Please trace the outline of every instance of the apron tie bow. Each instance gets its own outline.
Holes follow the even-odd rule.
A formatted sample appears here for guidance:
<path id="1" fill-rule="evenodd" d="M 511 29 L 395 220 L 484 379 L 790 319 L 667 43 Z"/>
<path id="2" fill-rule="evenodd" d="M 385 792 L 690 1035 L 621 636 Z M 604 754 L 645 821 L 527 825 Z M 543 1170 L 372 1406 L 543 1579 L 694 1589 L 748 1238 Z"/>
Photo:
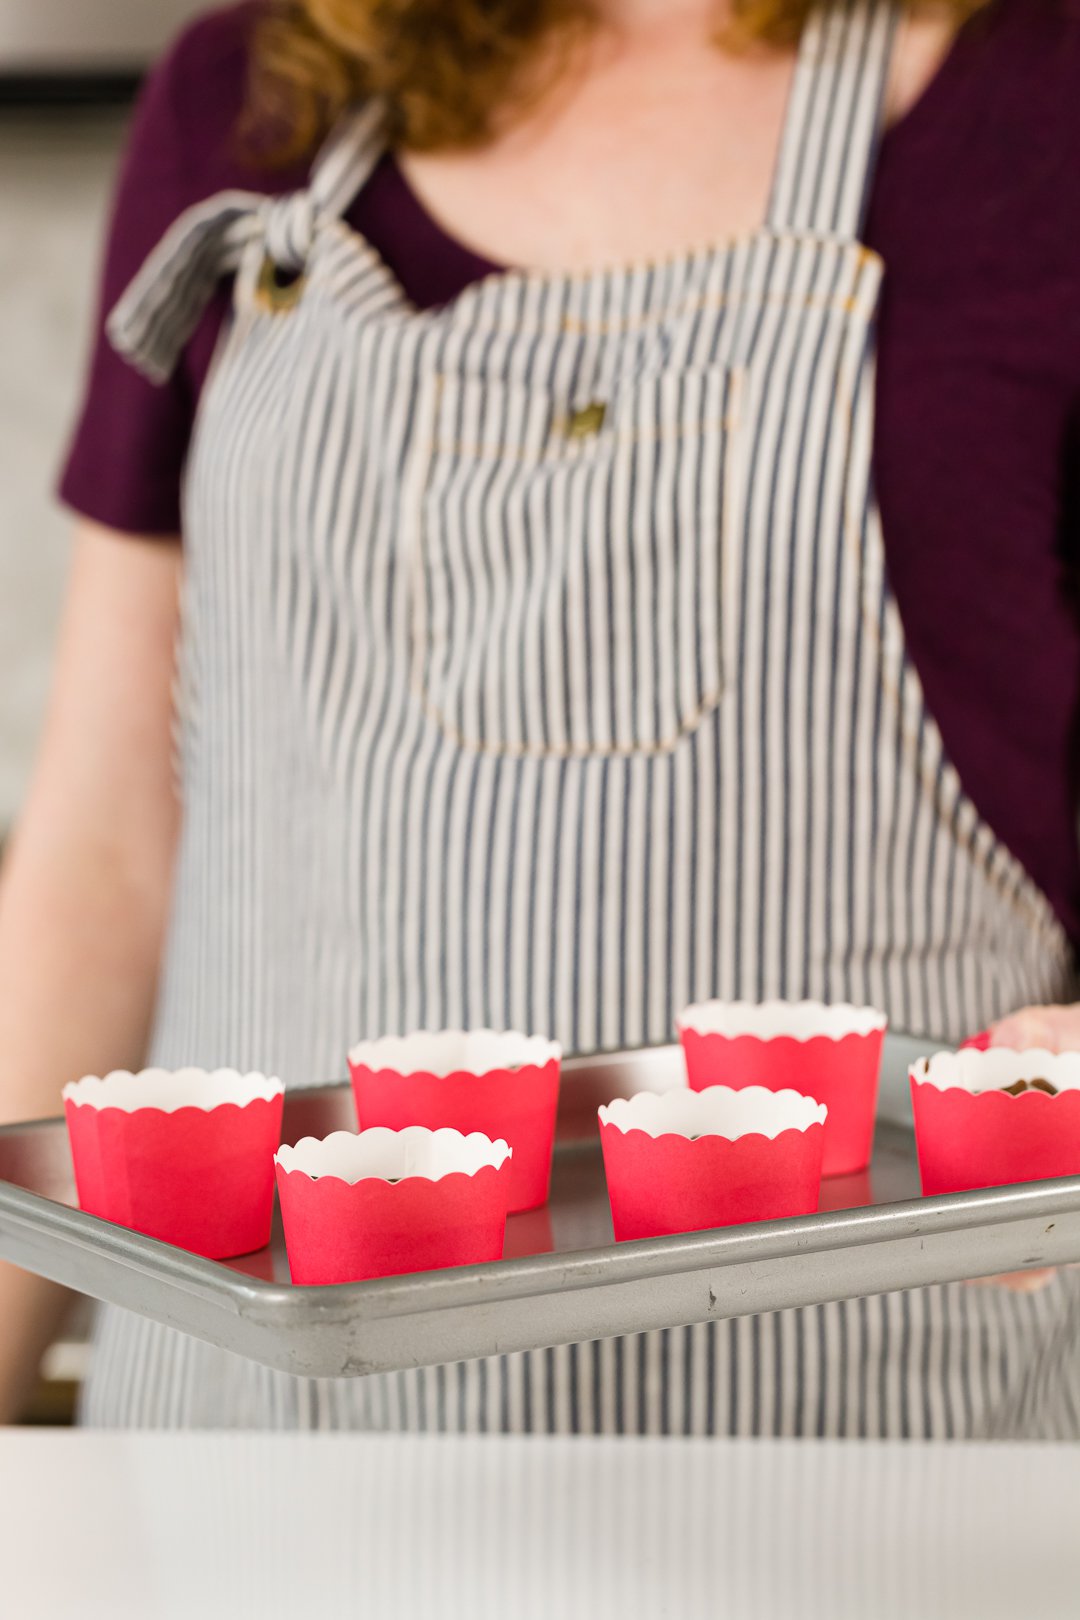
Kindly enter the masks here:
<path id="1" fill-rule="evenodd" d="M 106 328 L 112 346 L 153 382 L 162 384 L 171 377 L 218 284 L 252 263 L 253 282 L 266 259 L 285 272 L 301 272 L 306 265 L 322 213 L 308 190 L 273 198 L 232 190 L 186 210 L 168 231 L 109 315 Z"/>
<path id="2" fill-rule="evenodd" d="M 269 200 L 260 210 L 263 224 L 266 255 L 274 265 L 283 270 L 300 273 L 304 270 L 313 244 L 318 220 L 316 207 L 309 191 L 302 191 Z"/>

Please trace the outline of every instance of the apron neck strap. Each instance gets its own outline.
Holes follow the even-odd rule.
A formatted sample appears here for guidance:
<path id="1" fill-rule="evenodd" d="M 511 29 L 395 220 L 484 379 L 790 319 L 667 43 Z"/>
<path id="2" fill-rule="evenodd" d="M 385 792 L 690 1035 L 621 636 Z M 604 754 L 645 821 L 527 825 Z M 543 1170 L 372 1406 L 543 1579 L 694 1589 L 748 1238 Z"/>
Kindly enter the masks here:
<path id="1" fill-rule="evenodd" d="M 802 35 L 768 214 L 769 227 L 778 232 L 857 239 L 861 232 L 879 140 L 897 22 L 895 0 L 836 0 L 813 13 Z"/>
<path id="2" fill-rule="evenodd" d="M 381 101 L 373 100 L 345 115 L 336 125 L 315 159 L 309 184 L 309 193 L 319 213 L 327 217 L 341 218 L 362 190 L 386 149 L 385 110 Z"/>

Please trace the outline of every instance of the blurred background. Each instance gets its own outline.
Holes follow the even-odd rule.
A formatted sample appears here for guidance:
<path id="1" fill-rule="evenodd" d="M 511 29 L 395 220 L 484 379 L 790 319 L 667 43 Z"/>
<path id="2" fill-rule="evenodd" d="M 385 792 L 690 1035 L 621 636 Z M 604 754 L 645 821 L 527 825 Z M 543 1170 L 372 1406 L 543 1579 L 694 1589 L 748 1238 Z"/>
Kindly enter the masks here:
<path id="1" fill-rule="evenodd" d="M 88 342 L 110 192 L 135 93 L 148 65 L 185 21 L 208 6 L 207 0 L 0 0 L 0 848 L 26 787 L 44 707 L 68 551 L 68 522 L 52 491 L 78 397 Z M 50 1355 L 29 1419 L 47 1422 L 67 1422 L 84 1357 L 85 1313 Z"/>
<path id="2" fill-rule="evenodd" d="M 148 64 L 186 20 L 207 7 L 207 0 L 0 0 L 0 512 L 0 841 L 16 813 L 25 786 L 44 704 L 67 553 L 67 522 L 52 492 L 81 379 L 110 188 L 135 89 Z"/>

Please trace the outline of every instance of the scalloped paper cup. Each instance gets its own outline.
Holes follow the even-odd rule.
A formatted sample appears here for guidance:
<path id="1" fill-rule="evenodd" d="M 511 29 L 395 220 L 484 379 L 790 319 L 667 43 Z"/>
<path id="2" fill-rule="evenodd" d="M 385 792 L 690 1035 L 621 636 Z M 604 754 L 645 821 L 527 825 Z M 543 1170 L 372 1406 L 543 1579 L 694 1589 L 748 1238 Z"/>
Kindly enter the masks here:
<path id="1" fill-rule="evenodd" d="M 826 1115 L 825 1106 L 791 1090 L 776 1092 L 763 1087 L 733 1088 L 717 1086 L 698 1092 L 679 1088 L 662 1094 L 647 1092 L 599 1108 L 601 1139 L 615 1238 L 622 1241 L 814 1213 L 819 1202 Z"/>
<path id="2" fill-rule="evenodd" d="M 824 1176 L 850 1175 L 865 1170 L 871 1158 L 886 1015 L 873 1008 L 841 1004 L 769 1002 L 760 1003 L 712 1001 L 687 1008 L 678 1023 L 690 1086 L 697 1091 L 720 1084 L 737 1089 L 757 1085 L 776 1091 L 792 1088 L 827 1106 L 823 1169 Z"/>
<path id="3" fill-rule="evenodd" d="M 257 1251 L 269 1244 L 273 1204 L 274 1154 L 280 1142 L 284 1088 L 279 1080 L 232 1070 L 153 1070 L 135 1074 L 119 1070 L 102 1078 L 87 1077 L 64 1088 L 63 1097 L 80 1206 L 86 1212 L 211 1259 L 222 1260 Z"/>
<path id="4" fill-rule="evenodd" d="M 399 1131 L 378 1127 L 355 1133 L 336 1132 L 323 1139 L 307 1137 L 275 1155 L 277 1182 L 292 1281 L 304 1285 L 327 1285 L 499 1260 L 503 1252 L 512 1150 L 504 1140 L 493 1141 L 483 1134 L 415 1126 Z"/>
<path id="5" fill-rule="evenodd" d="M 929 1196 L 1057 1177 L 1080 1175 L 1080 1053 L 1051 1054 L 1047 1051 L 967 1048 L 955 1053 L 944 1051 L 919 1061 L 910 1071 L 915 1131 L 923 1193 Z M 1057 1096 L 1037 1091 L 1011 1095 L 1004 1089 L 1019 1080 L 1042 1078 L 1057 1088 Z"/>
<path id="6" fill-rule="evenodd" d="M 360 1128 L 385 1127 L 396 1131 L 417 1124 L 433 1130 L 448 1126 L 466 1135 L 477 1131 L 493 1139 L 504 1139 L 514 1150 L 509 1176 L 511 1213 L 540 1207 L 548 1200 L 559 1091 L 561 1052 L 558 1045 L 541 1037 L 481 1030 L 425 1032 L 361 1043 L 349 1053 L 349 1068 Z"/>

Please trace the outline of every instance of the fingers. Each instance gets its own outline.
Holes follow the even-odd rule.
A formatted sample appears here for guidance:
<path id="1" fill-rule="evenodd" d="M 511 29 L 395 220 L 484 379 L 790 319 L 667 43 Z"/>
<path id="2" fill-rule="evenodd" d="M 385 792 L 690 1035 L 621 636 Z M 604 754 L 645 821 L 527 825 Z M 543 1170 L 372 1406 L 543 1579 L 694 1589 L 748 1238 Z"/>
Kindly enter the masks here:
<path id="1" fill-rule="evenodd" d="M 1080 1049 L 1080 1006 L 1025 1007 L 994 1024 L 990 1031 L 990 1045 L 1016 1050 L 1027 1050 L 1036 1048 L 1054 1053 Z"/>
<path id="2" fill-rule="evenodd" d="M 1056 1277 L 1056 1269 L 1034 1269 L 972 1280 L 970 1286 L 981 1287 L 1000 1287 L 1017 1294 L 1035 1294 L 1046 1288 Z"/>

